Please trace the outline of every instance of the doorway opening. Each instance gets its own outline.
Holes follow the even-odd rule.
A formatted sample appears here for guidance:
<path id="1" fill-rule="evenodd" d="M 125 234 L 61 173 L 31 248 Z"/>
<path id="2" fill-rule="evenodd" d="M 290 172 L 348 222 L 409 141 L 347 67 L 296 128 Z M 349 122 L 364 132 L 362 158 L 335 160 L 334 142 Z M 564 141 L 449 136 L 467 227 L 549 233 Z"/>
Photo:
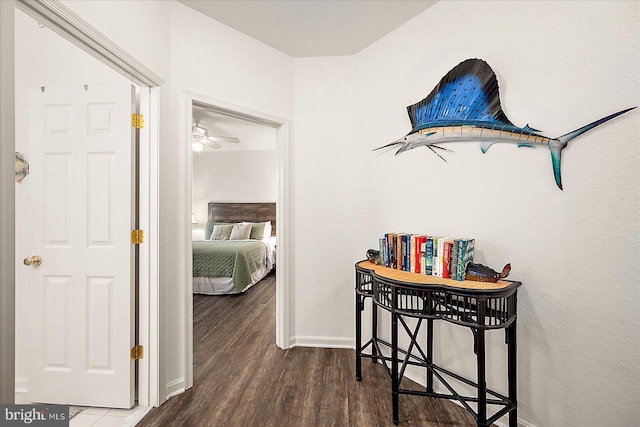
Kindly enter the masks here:
<path id="1" fill-rule="evenodd" d="M 192 93 L 186 93 L 186 129 L 185 140 L 190 143 L 185 144 L 188 176 L 194 176 L 195 168 L 192 141 L 193 125 L 206 123 L 206 115 L 228 122 L 247 123 L 268 129 L 275 138 L 275 160 L 276 171 L 275 197 L 276 204 L 274 224 L 278 230 L 272 234 L 275 239 L 277 273 L 275 278 L 276 308 L 275 344 L 282 349 L 289 348 L 289 252 L 290 248 L 289 219 L 289 120 Z M 185 331 L 186 343 L 186 379 L 187 387 L 193 386 L 193 329 L 194 321 L 193 300 L 194 286 L 192 273 L 194 270 L 192 241 L 187 243 L 188 250 L 186 262 L 188 275 L 185 279 L 187 284 L 185 297 L 186 305 Z M 184 217 L 194 219 L 187 224 L 188 230 L 187 236 L 205 237 L 206 228 L 191 222 L 211 222 L 211 209 L 200 206 L 192 208 L 189 203 L 189 209 L 197 210 L 198 213 L 190 211 Z M 194 200 L 194 182 L 188 179 L 186 193 L 190 200 Z M 253 222 L 266 222 L 261 213 Z M 216 135 L 219 129 L 214 129 L 213 136 L 236 137 L 233 135 Z M 218 140 L 216 145 L 237 144 Z"/>

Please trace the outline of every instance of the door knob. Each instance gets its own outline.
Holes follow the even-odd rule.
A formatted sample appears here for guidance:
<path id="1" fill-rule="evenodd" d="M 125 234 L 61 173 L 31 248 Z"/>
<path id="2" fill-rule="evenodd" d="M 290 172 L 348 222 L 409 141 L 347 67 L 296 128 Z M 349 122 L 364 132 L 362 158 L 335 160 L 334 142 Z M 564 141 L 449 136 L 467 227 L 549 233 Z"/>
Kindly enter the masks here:
<path id="1" fill-rule="evenodd" d="M 41 264 L 42 262 L 42 257 L 38 255 L 33 255 L 35 256 L 28 257 L 23 260 L 24 265 L 29 266 L 34 265 L 32 266 L 37 266 Z"/>

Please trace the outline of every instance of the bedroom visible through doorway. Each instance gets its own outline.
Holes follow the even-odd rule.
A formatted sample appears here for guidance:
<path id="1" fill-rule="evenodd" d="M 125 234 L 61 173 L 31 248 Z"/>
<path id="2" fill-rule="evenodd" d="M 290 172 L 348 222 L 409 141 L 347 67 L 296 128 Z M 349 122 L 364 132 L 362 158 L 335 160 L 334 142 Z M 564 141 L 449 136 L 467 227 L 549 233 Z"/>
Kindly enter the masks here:
<path id="1" fill-rule="evenodd" d="M 221 294 L 236 294 L 231 300 L 240 301 L 261 286 L 270 286 L 275 296 L 275 334 L 272 338 L 280 348 L 288 348 L 289 339 L 288 322 L 288 227 L 289 121 L 284 119 L 193 94 L 187 94 L 187 132 L 188 170 L 193 175 L 186 193 L 192 197 L 191 211 L 187 215 L 192 237 L 187 262 L 193 275 L 187 278 L 188 286 L 186 321 L 187 352 L 186 357 L 187 387 L 193 386 L 194 327 L 200 304 L 194 304 L 194 294 L 207 295 L 204 299 L 224 299 Z M 228 246 L 219 254 L 215 248 Z"/>

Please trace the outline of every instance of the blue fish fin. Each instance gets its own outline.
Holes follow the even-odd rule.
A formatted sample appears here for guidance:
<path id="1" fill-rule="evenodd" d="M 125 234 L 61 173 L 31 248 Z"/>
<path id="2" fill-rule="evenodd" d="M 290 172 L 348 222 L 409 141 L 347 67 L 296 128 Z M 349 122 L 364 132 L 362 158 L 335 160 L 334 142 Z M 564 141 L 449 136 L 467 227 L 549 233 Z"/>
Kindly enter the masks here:
<path id="1" fill-rule="evenodd" d="M 480 147 L 483 154 L 489 149 L 489 147 L 495 143 L 495 141 L 490 141 L 482 140 L 484 141 L 479 141 Z"/>
<path id="2" fill-rule="evenodd" d="M 543 131 L 536 129 L 535 129 L 529 126 L 529 124 L 526 124 L 523 129 L 526 131 L 539 133 Z"/>
<path id="3" fill-rule="evenodd" d="M 424 128 L 430 123 L 463 122 L 486 122 L 513 125 L 507 117 L 501 107 L 497 77 L 489 65 L 481 59 L 467 59 L 449 71 L 440 81 L 427 97 L 417 103 L 406 107 L 414 131 Z"/>
<path id="4" fill-rule="evenodd" d="M 527 143 L 521 143 L 517 144 L 518 149 L 519 148 L 526 147 L 531 148 L 535 148 L 533 144 Z"/>
<path id="5" fill-rule="evenodd" d="M 562 146 L 558 146 L 550 145 L 550 149 L 555 180 L 557 185 L 560 190 L 563 190 L 561 176 L 561 165 L 562 151 L 567 145 Z"/>

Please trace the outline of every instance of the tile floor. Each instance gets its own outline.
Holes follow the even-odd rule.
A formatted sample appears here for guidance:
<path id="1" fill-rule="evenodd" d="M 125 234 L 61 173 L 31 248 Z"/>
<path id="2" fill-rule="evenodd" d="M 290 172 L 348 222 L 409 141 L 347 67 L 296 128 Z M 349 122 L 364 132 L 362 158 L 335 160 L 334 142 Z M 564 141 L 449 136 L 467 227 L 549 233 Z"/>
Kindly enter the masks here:
<path id="1" fill-rule="evenodd" d="M 94 407 L 87 408 L 70 420 L 70 427 L 133 427 L 152 409 L 149 407 L 141 407 L 137 405 L 130 409 L 92 408 Z M 27 395 L 22 393 L 15 393 L 15 404 L 28 404 Z"/>

